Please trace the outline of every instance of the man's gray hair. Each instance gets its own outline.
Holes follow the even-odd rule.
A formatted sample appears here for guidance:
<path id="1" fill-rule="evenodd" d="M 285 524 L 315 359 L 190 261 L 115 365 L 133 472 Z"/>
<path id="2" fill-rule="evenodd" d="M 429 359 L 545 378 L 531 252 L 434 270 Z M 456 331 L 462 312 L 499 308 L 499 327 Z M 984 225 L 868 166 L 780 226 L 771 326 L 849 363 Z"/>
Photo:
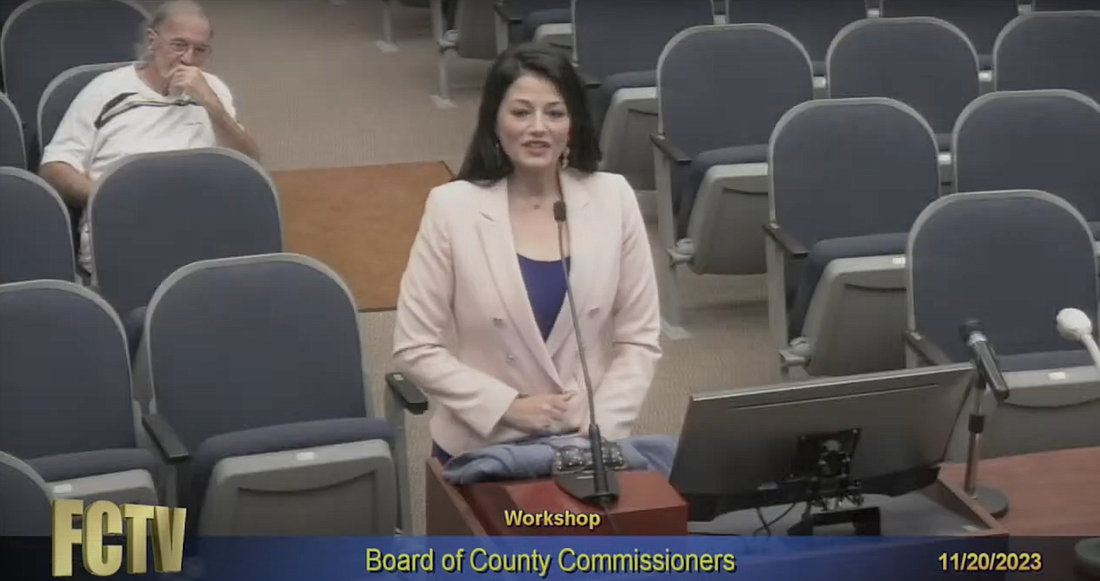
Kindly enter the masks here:
<path id="1" fill-rule="evenodd" d="M 195 14 L 208 19 L 204 8 L 194 0 L 170 0 L 159 5 L 150 15 L 147 21 L 143 23 L 139 31 L 136 49 L 137 60 L 144 62 L 148 60 L 148 48 L 146 40 L 146 31 L 150 29 L 157 30 L 173 16 L 181 14 Z"/>

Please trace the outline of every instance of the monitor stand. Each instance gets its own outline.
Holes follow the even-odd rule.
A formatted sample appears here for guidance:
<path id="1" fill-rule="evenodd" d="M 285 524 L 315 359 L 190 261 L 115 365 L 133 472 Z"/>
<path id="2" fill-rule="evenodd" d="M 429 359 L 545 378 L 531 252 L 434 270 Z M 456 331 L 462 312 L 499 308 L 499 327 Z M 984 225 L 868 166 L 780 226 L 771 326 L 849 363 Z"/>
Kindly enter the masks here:
<path id="1" fill-rule="evenodd" d="M 846 524 L 852 524 L 856 536 L 881 536 L 881 514 L 878 506 L 840 510 L 832 510 L 821 512 L 813 512 L 808 510 L 804 513 L 800 522 L 790 527 L 787 532 L 789 536 L 814 536 L 816 528 Z"/>
<path id="2" fill-rule="evenodd" d="M 857 536 L 881 536 L 881 513 L 878 507 L 863 507 L 864 501 L 860 482 L 850 477 L 852 460 L 859 442 L 861 431 L 857 428 L 844 431 L 800 436 L 791 466 L 791 478 L 782 485 L 792 493 L 794 500 L 804 502 L 806 507 L 801 520 L 787 531 L 790 536 L 812 536 L 818 527 L 851 523 Z M 839 509 L 840 502 L 850 502 L 854 508 Z M 815 513 L 814 508 L 821 509 Z"/>

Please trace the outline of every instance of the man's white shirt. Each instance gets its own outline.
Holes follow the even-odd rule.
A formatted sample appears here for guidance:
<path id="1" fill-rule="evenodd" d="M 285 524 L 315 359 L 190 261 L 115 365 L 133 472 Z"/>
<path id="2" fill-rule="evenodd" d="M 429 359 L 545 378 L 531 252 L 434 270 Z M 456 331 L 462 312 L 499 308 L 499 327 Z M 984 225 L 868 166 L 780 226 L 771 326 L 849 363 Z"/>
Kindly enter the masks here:
<path id="1" fill-rule="evenodd" d="M 140 153 L 213 147 L 217 144 L 212 121 L 204 108 L 183 96 L 163 96 L 149 87 L 139 76 L 135 66 L 125 66 L 96 76 L 75 98 L 62 120 L 52 140 L 44 150 L 41 163 L 63 162 L 88 175 L 94 184 L 110 166 L 129 156 Z M 230 116 L 236 120 L 236 111 L 228 87 L 214 75 L 204 72 L 206 80 Z M 80 263 L 87 271 L 92 271 L 88 228 L 85 220 L 81 225 Z"/>

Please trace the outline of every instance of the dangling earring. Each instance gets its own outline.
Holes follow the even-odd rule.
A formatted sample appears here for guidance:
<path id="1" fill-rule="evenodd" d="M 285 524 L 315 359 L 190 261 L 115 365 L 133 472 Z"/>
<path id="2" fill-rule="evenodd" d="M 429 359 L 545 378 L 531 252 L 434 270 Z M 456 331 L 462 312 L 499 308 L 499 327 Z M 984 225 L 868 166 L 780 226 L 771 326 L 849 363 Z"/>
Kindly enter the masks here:
<path id="1" fill-rule="evenodd" d="M 562 157 L 561 155 L 560 165 L 562 169 L 567 169 L 569 165 L 569 157 L 571 152 L 569 146 L 567 145 L 563 152 Z"/>

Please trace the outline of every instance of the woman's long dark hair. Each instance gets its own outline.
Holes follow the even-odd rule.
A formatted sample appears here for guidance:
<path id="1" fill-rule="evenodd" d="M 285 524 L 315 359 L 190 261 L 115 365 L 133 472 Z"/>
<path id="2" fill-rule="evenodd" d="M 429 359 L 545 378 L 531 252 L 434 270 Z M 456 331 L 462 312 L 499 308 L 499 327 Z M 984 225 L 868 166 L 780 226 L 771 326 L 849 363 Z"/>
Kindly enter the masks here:
<path id="1" fill-rule="evenodd" d="M 477 126 L 460 170 L 455 179 L 486 185 L 499 181 L 512 173 L 515 167 L 500 147 L 496 127 L 499 110 L 505 95 L 512 84 L 524 74 L 533 74 L 544 78 L 554 84 L 564 100 L 570 119 L 569 153 L 568 164 L 574 169 L 589 173 L 598 170 L 600 155 L 598 139 L 588 106 L 584 85 L 570 61 L 560 52 L 530 44 L 525 44 L 508 49 L 499 56 L 490 69 L 482 93 Z"/>

